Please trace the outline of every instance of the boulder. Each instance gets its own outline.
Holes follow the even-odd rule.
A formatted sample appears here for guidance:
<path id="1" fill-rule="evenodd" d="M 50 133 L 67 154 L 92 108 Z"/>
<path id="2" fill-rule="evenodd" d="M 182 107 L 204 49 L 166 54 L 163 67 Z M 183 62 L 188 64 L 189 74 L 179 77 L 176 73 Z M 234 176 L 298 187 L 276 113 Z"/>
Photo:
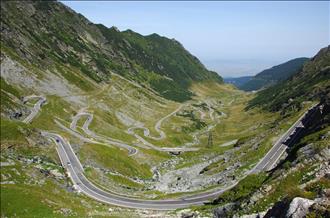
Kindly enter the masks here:
<path id="1" fill-rule="evenodd" d="M 308 212 L 309 207 L 314 204 L 314 201 L 312 200 L 307 199 L 299 197 L 297 197 L 293 199 L 289 206 L 289 208 L 287 212 L 286 217 L 295 218 L 305 217 Z"/>
<path id="2" fill-rule="evenodd" d="M 213 217 L 216 218 L 222 218 L 231 217 L 231 212 L 233 211 L 235 204 L 233 203 L 229 203 L 224 205 L 223 205 L 220 207 L 216 208 L 213 212 Z"/>

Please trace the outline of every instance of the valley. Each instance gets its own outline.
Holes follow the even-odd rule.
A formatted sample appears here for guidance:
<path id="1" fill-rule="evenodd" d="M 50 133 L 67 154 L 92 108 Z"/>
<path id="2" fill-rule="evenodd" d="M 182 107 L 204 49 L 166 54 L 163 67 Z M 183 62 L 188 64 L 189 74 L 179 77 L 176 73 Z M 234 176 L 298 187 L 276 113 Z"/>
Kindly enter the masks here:
<path id="1" fill-rule="evenodd" d="M 97 200 L 107 203 L 120 206 L 144 209 L 153 209 L 164 210 L 180 208 L 192 205 L 198 205 L 208 201 L 213 198 L 213 199 L 220 194 L 236 185 L 238 182 L 236 181 L 232 184 L 220 190 L 194 196 L 185 197 L 181 200 L 158 200 L 150 201 L 137 200 L 130 198 L 120 197 L 120 195 L 114 195 L 99 188 L 95 186 L 83 176 L 84 172 L 84 169 L 71 147 L 70 143 L 68 142 L 59 135 L 44 132 L 43 135 L 55 140 L 58 145 L 57 149 L 62 165 L 66 170 L 74 185 L 78 192 L 81 192 Z M 279 153 L 269 152 L 248 174 L 257 172 L 259 170 L 270 170 L 276 163 L 286 149 L 278 148 L 276 147 L 287 140 L 289 135 L 293 133 L 304 118 L 307 119 L 305 113 L 280 139 L 271 150 L 282 149 Z M 156 124 L 159 128 L 161 121 L 165 118 L 161 118 Z M 314 106 L 311 110 L 315 110 L 316 106 Z M 87 122 L 91 120 L 90 115 Z M 165 137 L 165 133 L 163 132 L 162 136 Z M 75 118 L 72 123 L 75 124 Z M 75 125 L 71 125 L 71 127 L 75 127 Z M 269 153 L 270 157 L 266 157 Z M 174 114 L 173 111 L 170 115 Z M 169 118 L 169 115 L 165 116 Z"/>
<path id="2" fill-rule="evenodd" d="M 162 104 L 153 102 L 148 107 L 144 101 L 134 99 L 147 99 L 155 94 L 132 85 L 114 74 L 115 82 L 102 88 L 97 94 L 87 95 L 82 93 L 76 96 L 84 96 L 84 107 L 80 108 L 79 104 L 75 105 L 76 111 L 66 115 L 66 119 L 61 117 L 56 108 L 48 107 L 54 103 L 52 98 L 42 98 L 35 105 L 39 106 L 41 100 L 45 103 L 37 114 L 35 109 L 30 110 L 35 117 L 31 122 L 34 127 L 46 119 L 49 124 L 41 133 L 45 138 L 53 139 L 46 143 L 52 146 L 58 144 L 57 149 L 60 156 L 60 162 L 68 172 L 69 178 L 74 179 L 69 175 L 74 175 L 74 168 L 80 169 L 75 175 L 86 174 L 83 181 L 113 193 L 120 193 L 119 196 L 130 196 L 148 199 L 166 199 L 175 197 L 194 199 L 190 203 L 183 199 L 183 204 L 173 201 L 174 208 L 198 204 L 217 196 L 222 192 L 234 186 L 242 178 L 246 176 L 272 145 L 276 138 L 281 136 L 283 132 L 274 130 L 264 133 L 265 125 L 269 125 L 276 119 L 272 114 L 260 113 L 254 110 L 248 112 L 243 109 L 247 101 L 251 96 L 234 89 L 229 85 L 203 84 L 196 84 L 193 88 L 196 98 L 183 104 L 174 103 L 158 98 Z M 114 96 L 113 90 L 121 89 L 116 84 L 126 84 L 125 95 L 118 90 Z M 255 151 L 258 147 L 250 148 L 249 143 L 255 143 L 259 141 L 258 150 L 264 149 L 256 156 Z M 74 180 L 72 185 L 80 192 L 85 189 L 76 184 L 81 183 Z M 138 107 L 146 107 L 144 113 L 136 114 L 134 110 Z M 211 131 L 213 137 L 212 144 L 208 146 L 208 138 Z M 294 118 L 284 122 L 287 127 L 295 121 Z M 58 162 L 58 157 L 41 154 Z M 140 207 L 148 210 L 148 206 L 136 206 L 129 204 L 125 206 Z M 162 205 L 159 209 L 167 209 L 171 208 Z M 109 201 L 113 204 L 123 206 L 123 204 Z M 70 107 L 62 111 L 74 111 Z M 259 138 L 259 133 L 263 134 L 264 140 Z M 208 198 L 201 193 L 206 191 Z M 68 150 L 64 152 L 64 144 Z M 150 111 L 146 108 L 156 108 Z M 54 115 L 48 117 L 45 113 Z M 252 155 L 256 158 L 246 158 Z M 149 206 L 152 209 L 158 206 Z M 102 118 L 108 117 L 109 121 Z M 92 183 L 87 182 L 88 178 Z"/>
<path id="3" fill-rule="evenodd" d="M 319 214 L 327 214 L 326 201 L 330 187 L 329 164 L 330 46 L 323 48 L 313 58 L 301 58 L 266 70 L 261 75 L 264 80 L 257 92 L 247 92 L 225 83 L 220 75 L 208 69 L 179 42 L 156 34 L 142 35 L 131 30 L 120 31 L 116 28 L 93 23 L 61 2 L 3 2 L 0 7 L 3 12 L 1 23 L 1 217 L 220 217 L 262 217 L 271 214 L 276 217 L 277 205 L 288 205 L 300 198 L 314 205 Z"/>

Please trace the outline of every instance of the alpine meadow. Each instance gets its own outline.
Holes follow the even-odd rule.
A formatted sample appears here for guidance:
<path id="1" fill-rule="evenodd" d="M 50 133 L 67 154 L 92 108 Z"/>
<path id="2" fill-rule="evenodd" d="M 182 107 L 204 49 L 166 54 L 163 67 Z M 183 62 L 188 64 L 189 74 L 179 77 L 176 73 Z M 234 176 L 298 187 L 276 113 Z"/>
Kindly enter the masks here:
<path id="1" fill-rule="evenodd" d="M 111 20 L 104 17 L 104 23 L 92 22 L 93 17 L 103 17 L 102 7 L 110 8 L 107 14 L 117 15 L 112 8 L 119 7 L 128 13 L 120 15 L 129 17 L 154 32 L 153 25 L 145 24 L 143 19 L 135 14 L 145 5 L 145 14 L 149 21 L 161 25 L 160 16 L 166 16 L 165 23 L 178 18 L 177 23 L 192 28 L 202 23 L 208 32 L 207 25 L 201 17 L 199 22 L 186 23 L 191 18 L 187 11 L 210 8 L 210 22 L 218 22 L 211 12 L 221 7 L 230 7 L 230 2 L 129 2 L 1 1 L 1 217 L 180 217 L 185 218 L 220 217 L 251 218 L 264 217 L 313 218 L 330 216 L 330 42 L 311 50 L 296 50 L 297 56 L 284 56 L 262 70 L 252 71 L 243 77 L 233 75 L 228 78 L 221 76 L 225 69 L 217 69 L 204 65 L 204 58 L 199 60 L 197 47 L 212 41 L 212 48 L 223 43 L 213 37 L 200 39 L 202 35 L 177 34 L 182 41 L 165 32 L 147 34 L 121 26 L 115 27 L 120 18 Z M 289 7 L 297 5 L 299 11 L 303 4 L 310 4 L 310 17 L 318 13 L 316 4 L 327 4 L 329 10 L 329 2 L 291 2 Z M 278 51 L 281 38 L 274 37 L 274 46 L 269 45 L 267 52 Z M 251 11 L 251 26 L 263 27 L 267 21 L 255 20 Z M 247 11 L 254 5 L 266 6 L 268 2 L 245 2 Z M 229 57 L 235 49 L 245 49 L 237 44 L 231 52 L 225 49 L 219 52 Z M 234 15 L 229 9 L 221 14 L 231 20 Z M 210 30 L 224 34 L 220 25 Z M 161 12 L 171 6 L 172 14 Z M 282 35 L 289 35 L 283 26 Z M 273 2 L 269 4 L 288 4 L 285 2 Z M 232 26 L 244 32 L 248 29 Z M 329 27 L 324 37 L 329 39 Z M 190 43 L 197 39 L 202 44 Z M 188 9 L 181 11 L 179 4 Z M 238 36 L 230 36 L 234 42 Z M 302 20 L 298 25 L 306 25 Z M 273 14 L 281 13 L 274 9 Z"/>

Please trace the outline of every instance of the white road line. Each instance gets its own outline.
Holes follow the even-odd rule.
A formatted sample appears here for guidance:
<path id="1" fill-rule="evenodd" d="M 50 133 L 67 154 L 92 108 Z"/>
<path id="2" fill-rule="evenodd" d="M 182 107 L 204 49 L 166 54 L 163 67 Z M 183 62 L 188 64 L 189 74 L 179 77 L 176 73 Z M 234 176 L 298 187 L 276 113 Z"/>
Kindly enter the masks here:
<path id="1" fill-rule="evenodd" d="M 84 171 L 78 158 L 74 152 L 69 142 L 66 142 L 66 140 L 58 134 L 48 133 L 48 136 L 52 136 L 59 138 L 55 141 L 59 146 L 68 160 L 72 164 L 65 165 L 69 173 L 70 178 L 77 187 L 81 191 L 88 196 L 99 201 L 115 205 L 120 206 L 135 208 L 151 209 L 160 210 L 166 210 L 173 209 L 195 205 L 200 205 L 212 198 L 214 198 L 223 192 L 235 186 L 239 181 L 255 171 L 255 168 L 249 171 L 238 181 L 227 187 L 210 193 L 198 194 L 195 196 L 189 196 L 183 199 L 173 200 L 141 200 L 130 198 L 128 198 L 110 193 L 107 192 L 97 187 L 93 184 L 85 177 L 83 173 Z M 277 141 L 276 143 L 270 150 L 266 156 L 270 155 L 270 151 L 275 152 L 268 161 L 264 166 L 265 168 L 270 162 L 272 167 L 275 162 L 271 163 L 269 160 L 271 160 L 278 155 L 275 161 L 282 155 L 285 150 L 283 144 L 277 144 L 281 141 Z M 257 166 L 265 162 L 265 156 L 257 165 Z M 72 153 L 73 163 L 70 156 L 67 151 Z M 82 167 L 75 168 L 76 163 Z M 71 149 L 65 149 L 65 146 L 69 146 Z M 275 151 L 273 147 L 275 146 L 279 146 Z M 283 135 L 287 136 L 288 131 Z M 43 134 L 47 136 L 47 131 Z M 59 156 L 61 156 L 61 152 L 58 152 Z"/>

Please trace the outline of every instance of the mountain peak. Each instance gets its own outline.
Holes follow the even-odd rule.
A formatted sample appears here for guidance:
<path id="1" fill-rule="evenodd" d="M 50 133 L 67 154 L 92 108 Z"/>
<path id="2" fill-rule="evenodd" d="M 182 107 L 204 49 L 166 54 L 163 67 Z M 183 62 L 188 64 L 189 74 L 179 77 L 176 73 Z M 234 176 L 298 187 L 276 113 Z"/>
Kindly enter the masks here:
<path id="1" fill-rule="evenodd" d="M 193 95 L 189 90 L 190 84 L 195 81 L 213 80 L 217 82 L 222 82 L 222 78 L 207 69 L 192 55 L 184 48 L 168 38 L 160 36 L 155 33 L 148 36 L 144 36 L 131 30 L 121 31 L 115 26 L 108 28 L 101 24 L 93 24 L 85 18 L 65 6 L 60 2 L 1 2 L 1 8 L 4 12 L 2 18 L 3 28 L 8 31 L 2 35 L 2 44 L 8 48 L 25 56 L 32 63 L 43 65 L 44 60 L 50 63 L 49 67 L 57 65 L 66 65 L 76 68 L 82 73 L 98 83 L 108 81 L 112 73 L 117 73 L 129 79 L 145 85 L 154 90 L 164 97 L 174 100 L 183 101 L 189 99 Z M 33 17 L 27 16 L 28 10 L 22 10 L 20 16 L 15 15 L 18 6 L 24 8 L 35 8 Z M 20 37 L 25 40 L 19 47 L 15 40 Z M 164 79 L 163 75 L 171 79 Z"/>
<path id="2" fill-rule="evenodd" d="M 113 30 L 117 32 L 121 32 L 120 31 L 116 26 L 112 26 L 111 28 L 110 26 L 110 30 Z"/>

